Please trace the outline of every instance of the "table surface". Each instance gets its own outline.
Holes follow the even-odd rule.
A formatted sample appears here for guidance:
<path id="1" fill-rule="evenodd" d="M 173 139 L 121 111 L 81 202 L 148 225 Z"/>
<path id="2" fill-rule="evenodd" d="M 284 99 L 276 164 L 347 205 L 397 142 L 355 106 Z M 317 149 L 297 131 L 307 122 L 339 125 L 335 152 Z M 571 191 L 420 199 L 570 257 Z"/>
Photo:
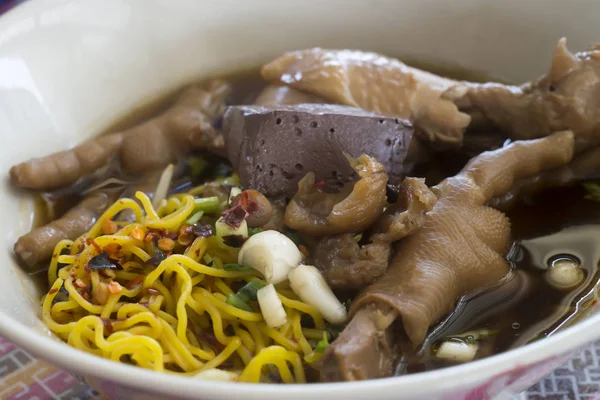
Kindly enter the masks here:
<path id="1" fill-rule="evenodd" d="M 14 345 L 0 336 L 0 399 L 13 400 L 35 400 L 64 399 L 76 400 L 105 399 L 88 386 L 81 382 L 72 375 L 44 361 L 35 358 L 22 349 Z M 600 342 L 597 342 L 558 369 L 551 375 L 514 398 L 514 400 L 536 400 L 540 399 L 563 400 L 600 400 Z M 0 14 L 6 11 L 23 0 L 0 0 Z"/>

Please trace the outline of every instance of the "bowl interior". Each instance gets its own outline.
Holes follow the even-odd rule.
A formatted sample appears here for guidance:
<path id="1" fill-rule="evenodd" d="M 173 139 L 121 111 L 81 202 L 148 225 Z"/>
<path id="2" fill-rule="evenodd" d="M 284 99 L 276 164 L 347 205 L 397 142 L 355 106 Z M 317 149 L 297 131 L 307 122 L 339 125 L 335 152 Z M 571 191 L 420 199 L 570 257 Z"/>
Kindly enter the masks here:
<path id="1" fill-rule="evenodd" d="M 370 50 L 435 63 L 447 63 L 493 74 L 515 82 L 527 81 L 543 73 L 549 65 L 554 46 L 560 37 L 567 36 L 570 49 L 583 50 L 600 38 L 597 22 L 597 3 L 593 0 L 579 0 L 576 5 L 568 2 L 541 0 L 522 1 L 438 0 L 380 0 L 371 2 L 335 0 L 323 1 L 267 0 L 215 2 L 192 0 L 169 1 L 113 0 L 94 2 L 71 0 L 37 0 L 23 4 L 0 19 L 0 137 L 3 143 L 0 169 L 4 175 L 0 197 L 0 219 L 8 231 L 0 257 L 0 293 L 4 294 L 0 307 L 0 333 L 16 338 L 27 327 L 47 336 L 39 317 L 39 299 L 45 288 L 36 283 L 36 279 L 21 272 L 12 258 L 12 247 L 16 239 L 31 227 L 34 203 L 28 193 L 11 188 L 6 177 L 10 166 L 27 159 L 64 149 L 99 133 L 134 107 L 150 102 L 190 82 L 219 73 L 259 64 L 287 50 L 316 46 Z"/>

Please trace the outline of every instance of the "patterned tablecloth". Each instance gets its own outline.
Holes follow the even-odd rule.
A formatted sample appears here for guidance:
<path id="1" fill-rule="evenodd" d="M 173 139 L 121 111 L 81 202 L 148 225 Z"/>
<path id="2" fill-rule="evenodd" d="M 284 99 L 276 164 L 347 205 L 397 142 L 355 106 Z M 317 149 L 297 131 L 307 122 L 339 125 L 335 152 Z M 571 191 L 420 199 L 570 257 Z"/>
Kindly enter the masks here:
<path id="1" fill-rule="evenodd" d="M 17 347 L 0 336 L 0 399 L 9 400 L 32 400 L 67 399 L 71 400 L 106 399 L 67 372 L 57 368 L 46 362 L 35 358 L 22 349 Z M 551 375 L 519 395 L 513 400 L 536 400 L 540 399 L 563 400 L 600 400 L 600 341 L 582 352 L 576 357 L 557 370 Z M 0 0 L 0 14 L 6 11 L 23 0 Z"/>

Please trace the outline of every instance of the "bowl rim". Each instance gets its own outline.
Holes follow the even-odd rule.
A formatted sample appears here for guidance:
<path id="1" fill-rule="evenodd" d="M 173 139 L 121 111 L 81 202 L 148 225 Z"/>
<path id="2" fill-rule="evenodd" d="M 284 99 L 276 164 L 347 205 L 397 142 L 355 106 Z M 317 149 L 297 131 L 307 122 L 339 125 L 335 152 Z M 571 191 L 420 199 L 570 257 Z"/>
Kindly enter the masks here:
<path id="1" fill-rule="evenodd" d="M 417 394 L 424 391 L 431 392 L 432 386 L 437 391 L 449 390 L 482 382 L 503 372 L 549 360 L 560 355 L 576 351 L 598 339 L 600 330 L 600 312 L 588 317 L 545 339 L 483 359 L 464 364 L 436 370 L 401 376 L 361 381 L 296 385 L 233 383 L 193 379 L 189 377 L 154 371 L 110 360 L 81 351 L 47 334 L 34 330 L 0 310 L 0 335 L 34 355 L 81 376 L 89 375 L 132 388 L 138 388 L 145 392 L 174 394 L 180 396 L 193 397 L 202 392 L 202 396 L 225 398 L 234 391 L 242 390 L 247 398 L 280 398 L 282 392 L 293 399 L 307 396 L 340 394 L 352 392 L 354 396 L 369 395 L 394 388 L 410 394 Z M 0 18 L 0 30 L 13 20 L 26 16 L 33 12 L 40 11 L 54 0 L 20 2 Z"/>
<path id="2" fill-rule="evenodd" d="M 7 316 L 4 312 L 0 311 L 0 333 L 6 338 L 31 353 L 79 375 L 90 375 L 127 386 L 153 392 L 163 393 L 167 391 L 185 396 L 193 396 L 202 390 L 203 395 L 220 396 L 230 394 L 232 389 L 241 390 L 250 398 L 267 395 L 281 395 L 282 391 L 293 396 L 333 394 L 335 392 L 351 392 L 356 395 L 374 394 L 374 390 L 400 388 L 409 393 L 417 393 L 430 389 L 433 382 L 437 391 L 456 389 L 458 384 L 465 386 L 482 382 L 489 378 L 516 368 L 529 366 L 539 362 L 548 361 L 557 356 L 576 351 L 598 338 L 595 333 L 600 327 L 600 317 L 592 318 L 580 322 L 552 336 L 536 342 L 489 357 L 464 364 L 436 370 L 401 376 L 362 381 L 289 385 L 271 384 L 233 383 L 190 379 L 190 377 L 154 371 L 126 364 L 120 363 L 81 351 L 53 337 L 44 335 Z"/>

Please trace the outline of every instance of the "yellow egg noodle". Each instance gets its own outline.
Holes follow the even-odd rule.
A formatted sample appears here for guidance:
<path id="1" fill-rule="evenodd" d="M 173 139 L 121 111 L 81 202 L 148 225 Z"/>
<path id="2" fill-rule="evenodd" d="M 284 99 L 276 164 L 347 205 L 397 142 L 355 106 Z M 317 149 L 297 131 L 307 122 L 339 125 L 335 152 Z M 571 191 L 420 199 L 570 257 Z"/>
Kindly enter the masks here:
<path id="1" fill-rule="evenodd" d="M 238 249 L 222 245 L 214 236 L 193 238 L 189 245 L 177 244 L 157 266 L 148 263 L 155 251 L 156 241 L 146 239 L 151 232 L 177 233 L 195 211 L 193 194 L 176 194 L 165 200 L 155 209 L 147 196 L 139 191 L 136 195 L 139 202 L 125 198 L 117 200 L 96 222 L 88 233 L 74 241 L 63 240 L 56 245 L 48 273 L 50 289 L 42 301 L 42 320 L 57 336 L 78 349 L 113 360 L 126 362 L 157 371 L 194 375 L 216 367 L 234 373 L 234 379 L 244 382 L 269 381 L 274 374 L 284 383 L 306 383 L 305 366 L 318 360 L 322 352 L 314 351 L 317 341 L 328 335 L 323 317 L 317 309 L 299 300 L 289 288 L 287 282 L 276 285 L 277 292 L 287 314 L 287 322 L 278 328 L 271 328 L 265 322 L 257 304 L 252 302 L 252 312 L 227 303 L 227 297 L 234 289 L 260 276 L 255 270 L 225 270 L 222 264 L 237 263 Z M 108 249 L 118 255 L 120 268 L 93 269 L 87 263 Z M 114 217 L 127 208 L 135 215 L 135 222 L 117 222 Z M 106 234 L 102 229 L 108 219 L 117 225 L 116 233 Z M 205 259 L 214 260 L 211 266 L 203 264 Z M 200 191 L 195 188 L 190 193 L 196 194 Z"/>

